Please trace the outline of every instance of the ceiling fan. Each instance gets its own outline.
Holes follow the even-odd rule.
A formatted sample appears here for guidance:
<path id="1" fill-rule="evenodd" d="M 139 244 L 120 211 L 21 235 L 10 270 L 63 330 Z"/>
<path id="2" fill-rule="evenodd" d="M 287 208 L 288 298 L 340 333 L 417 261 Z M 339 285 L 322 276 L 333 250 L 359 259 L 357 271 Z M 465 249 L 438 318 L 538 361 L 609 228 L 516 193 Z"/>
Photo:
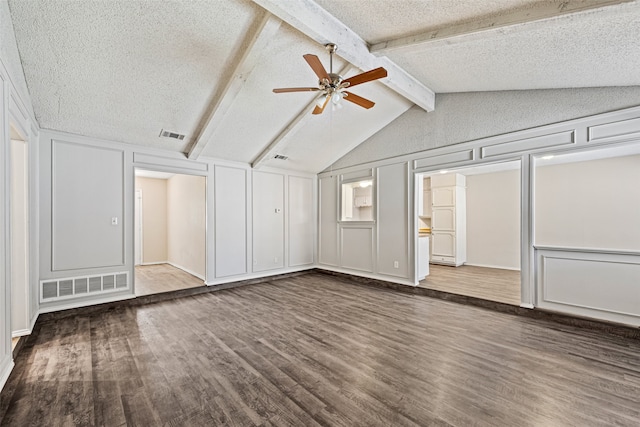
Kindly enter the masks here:
<path id="1" fill-rule="evenodd" d="M 364 83 L 386 77 L 388 72 L 382 67 L 371 70 L 346 79 L 337 74 L 333 73 L 333 55 L 337 50 L 337 45 L 331 43 L 324 45 L 330 55 L 330 69 L 328 73 L 316 55 L 308 54 L 302 56 L 304 58 L 318 77 L 319 78 L 318 87 L 280 88 L 273 89 L 273 93 L 302 92 L 310 91 L 313 92 L 322 92 L 318 98 L 312 114 L 321 114 L 324 110 L 330 100 L 336 107 L 341 108 L 340 101 L 344 99 L 362 107 L 368 109 L 374 106 L 374 102 L 345 90 L 346 89 Z"/>

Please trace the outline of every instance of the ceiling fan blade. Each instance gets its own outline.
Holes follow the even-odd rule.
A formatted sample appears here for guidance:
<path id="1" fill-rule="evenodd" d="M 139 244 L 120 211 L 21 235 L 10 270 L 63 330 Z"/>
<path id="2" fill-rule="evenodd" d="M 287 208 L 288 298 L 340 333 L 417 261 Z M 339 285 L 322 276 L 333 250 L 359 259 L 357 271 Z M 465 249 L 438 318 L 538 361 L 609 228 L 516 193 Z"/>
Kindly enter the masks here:
<path id="1" fill-rule="evenodd" d="M 279 93 L 298 92 L 318 91 L 320 90 L 319 88 L 311 87 L 300 87 L 296 88 L 279 88 L 273 89 L 274 94 L 275 93 Z"/>
<path id="2" fill-rule="evenodd" d="M 343 91 L 346 95 L 343 99 L 351 102 L 364 108 L 368 109 L 372 108 L 375 104 L 375 103 L 365 98 L 359 96 L 347 91 Z"/>
<path id="3" fill-rule="evenodd" d="M 344 80 L 342 83 L 349 83 L 348 87 L 352 87 L 364 83 L 386 77 L 388 72 L 382 67 L 378 68 L 374 69 L 357 75 Z"/>
<path id="4" fill-rule="evenodd" d="M 312 54 L 306 54 L 302 56 L 307 62 L 321 81 L 325 79 L 330 81 L 330 78 L 326 70 L 322 64 L 317 56 Z"/>
<path id="5" fill-rule="evenodd" d="M 313 111 L 312 114 L 316 115 L 321 114 L 327 105 L 330 99 L 330 97 L 328 96 L 326 96 L 325 100 L 322 106 L 323 107 L 316 106 Z"/>

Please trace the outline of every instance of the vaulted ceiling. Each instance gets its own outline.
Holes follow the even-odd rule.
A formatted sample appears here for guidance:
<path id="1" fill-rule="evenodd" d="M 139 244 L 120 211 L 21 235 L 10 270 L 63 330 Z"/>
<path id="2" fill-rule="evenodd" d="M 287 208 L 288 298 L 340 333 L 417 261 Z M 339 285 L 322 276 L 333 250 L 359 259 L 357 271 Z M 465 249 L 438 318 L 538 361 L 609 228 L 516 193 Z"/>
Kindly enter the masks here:
<path id="1" fill-rule="evenodd" d="M 77 1 L 9 0 L 9 6 L 25 75 L 39 127 L 180 152 L 193 159 L 203 156 L 318 173 L 416 104 L 427 112 L 434 109 L 434 93 L 640 85 L 640 8 L 638 1 L 580 0 L 556 1 L 512 0 L 315 0 L 280 1 L 276 0 L 156 1 L 147 0 Z M 310 115 L 316 94 L 309 92 L 273 94 L 273 87 L 315 86 L 318 80 L 301 55 L 315 53 L 328 69 L 327 41 L 339 44 L 333 70 L 344 70 L 345 78 L 382 65 L 390 72 L 387 79 L 354 87 L 353 92 L 377 102 L 369 111 L 347 102 L 339 111 L 328 108 L 322 115 Z M 161 128 L 187 135 L 183 141 L 159 137 Z M 275 153 L 288 156 L 289 160 L 274 160 Z"/>

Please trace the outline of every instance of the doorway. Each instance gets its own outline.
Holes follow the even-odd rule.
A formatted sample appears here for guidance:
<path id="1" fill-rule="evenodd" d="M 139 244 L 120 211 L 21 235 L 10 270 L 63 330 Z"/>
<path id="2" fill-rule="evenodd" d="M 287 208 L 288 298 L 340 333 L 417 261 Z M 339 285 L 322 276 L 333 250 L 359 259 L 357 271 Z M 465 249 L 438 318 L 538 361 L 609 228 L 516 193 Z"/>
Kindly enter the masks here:
<path id="1" fill-rule="evenodd" d="M 441 170 L 418 175 L 416 188 L 420 191 L 416 211 L 419 245 L 417 265 L 421 266 L 418 286 L 436 290 L 519 306 L 521 302 L 520 244 L 521 228 L 521 193 L 520 160 L 447 170 Z"/>
<path id="2" fill-rule="evenodd" d="M 202 176 L 148 170 L 144 169 L 135 169 L 134 238 L 135 294 L 141 296 L 204 286 L 206 277 L 206 179 Z"/>
<path id="3" fill-rule="evenodd" d="M 10 129 L 10 150 L 11 154 L 10 163 L 10 213 L 11 287 L 11 329 L 13 338 L 28 335 L 30 331 L 30 324 L 29 307 L 30 303 L 29 272 L 29 188 L 28 147 L 24 136 L 11 124 Z"/>

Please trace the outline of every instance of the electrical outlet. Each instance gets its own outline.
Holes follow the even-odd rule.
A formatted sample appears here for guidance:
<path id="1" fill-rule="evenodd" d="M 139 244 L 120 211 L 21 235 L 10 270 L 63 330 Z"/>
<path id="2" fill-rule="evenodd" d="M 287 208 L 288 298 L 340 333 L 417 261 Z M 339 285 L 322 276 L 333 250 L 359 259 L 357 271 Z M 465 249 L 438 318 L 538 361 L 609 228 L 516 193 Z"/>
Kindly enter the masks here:
<path id="1" fill-rule="evenodd" d="M 274 263 L 278 263 L 278 257 L 276 257 L 278 256 L 274 257 Z"/>
<path id="2" fill-rule="evenodd" d="M 394 261 L 394 268 L 397 268 L 395 269 L 399 268 L 399 263 L 398 261 Z"/>

